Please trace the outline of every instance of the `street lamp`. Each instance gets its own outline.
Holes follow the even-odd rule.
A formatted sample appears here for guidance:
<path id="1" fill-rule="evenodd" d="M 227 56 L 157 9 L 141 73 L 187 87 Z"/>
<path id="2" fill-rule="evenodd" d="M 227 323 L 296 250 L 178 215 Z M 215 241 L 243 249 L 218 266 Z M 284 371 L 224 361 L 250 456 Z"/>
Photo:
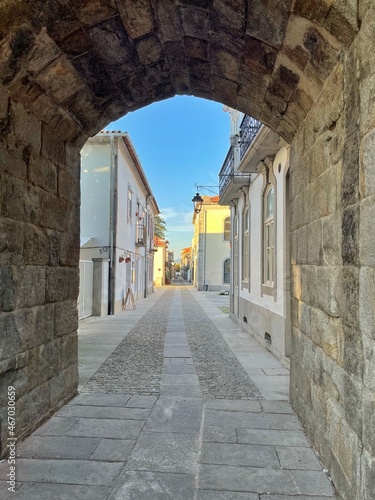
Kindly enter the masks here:
<path id="1" fill-rule="evenodd" d="M 200 195 L 198 191 L 192 200 L 192 201 L 194 204 L 194 209 L 195 213 L 200 213 L 201 209 L 202 209 L 203 199 Z"/>

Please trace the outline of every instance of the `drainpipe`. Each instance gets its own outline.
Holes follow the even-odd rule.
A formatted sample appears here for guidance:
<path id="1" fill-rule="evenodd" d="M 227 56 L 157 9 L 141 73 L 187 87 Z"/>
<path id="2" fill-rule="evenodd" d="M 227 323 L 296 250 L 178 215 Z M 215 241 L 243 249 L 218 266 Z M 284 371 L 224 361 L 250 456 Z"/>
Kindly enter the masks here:
<path id="1" fill-rule="evenodd" d="M 204 287 L 203 287 L 205 291 L 208 290 L 208 286 L 206 284 L 206 250 L 207 244 L 206 246 L 207 234 L 207 210 L 205 210 L 204 213 L 204 263 L 203 261 L 204 266 L 203 281 Z"/>
<path id="2" fill-rule="evenodd" d="M 109 314 L 114 315 L 115 291 L 115 280 L 116 264 L 114 260 L 114 251 L 116 244 L 116 223 L 117 201 L 117 158 L 115 144 L 115 139 L 112 135 L 110 138 L 110 235 L 110 252 L 109 256 L 110 260 L 109 279 Z"/>
<path id="3" fill-rule="evenodd" d="M 148 238 L 148 233 L 150 221 L 149 219 L 150 219 L 148 212 L 148 208 L 149 200 L 151 196 L 152 195 L 148 194 L 146 196 L 146 207 L 147 227 L 145 245 L 145 277 L 144 294 L 144 298 L 147 298 L 148 282 L 148 260 L 147 256 Z"/>

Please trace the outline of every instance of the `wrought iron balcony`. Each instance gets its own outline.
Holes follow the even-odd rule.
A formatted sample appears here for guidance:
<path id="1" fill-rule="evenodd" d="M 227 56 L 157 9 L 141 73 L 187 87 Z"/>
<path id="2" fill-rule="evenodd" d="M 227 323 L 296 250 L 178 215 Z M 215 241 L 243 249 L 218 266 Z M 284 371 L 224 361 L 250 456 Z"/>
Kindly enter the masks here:
<path id="1" fill-rule="evenodd" d="M 234 149 L 232 146 L 229 150 L 220 172 L 219 175 L 219 184 L 220 204 L 225 205 L 229 203 L 235 196 L 238 189 L 242 186 L 249 185 L 250 181 L 250 174 L 246 173 L 239 172 L 235 167 L 234 153 Z"/>
<path id="2" fill-rule="evenodd" d="M 262 126 L 262 123 L 250 116 L 245 115 L 241 123 L 240 128 L 240 158 L 241 160 L 252 143 L 258 132 Z"/>
<path id="3" fill-rule="evenodd" d="M 136 246 L 140 247 L 142 246 L 146 246 L 147 238 L 147 227 L 143 223 L 137 222 L 136 227 Z"/>

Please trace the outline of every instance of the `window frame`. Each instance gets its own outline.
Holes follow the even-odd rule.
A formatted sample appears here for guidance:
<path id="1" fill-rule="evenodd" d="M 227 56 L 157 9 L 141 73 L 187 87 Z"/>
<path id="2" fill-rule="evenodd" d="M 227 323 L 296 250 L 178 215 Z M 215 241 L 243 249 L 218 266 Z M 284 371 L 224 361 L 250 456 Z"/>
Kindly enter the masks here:
<path id="1" fill-rule="evenodd" d="M 133 195 L 133 193 L 129 186 L 128 188 L 128 192 L 127 209 L 127 219 L 130 224 L 132 223 L 132 219 L 133 209 L 132 204 L 133 206 L 133 199 L 132 201 Z"/>
<path id="2" fill-rule="evenodd" d="M 225 218 L 223 222 L 223 241 L 231 241 L 231 220 L 230 216 L 229 216 Z M 226 226 L 229 221 L 229 229 L 227 228 L 226 230 Z M 226 238 L 226 233 L 229 236 L 227 237 Z"/>
<path id="3" fill-rule="evenodd" d="M 276 235 L 277 213 L 276 206 L 277 196 L 276 179 L 273 172 L 272 163 L 266 171 L 262 200 L 262 280 L 261 290 L 263 294 L 271 296 L 276 300 L 277 254 L 277 240 Z M 268 216 L 268 197 L 273 188 L 273 211 L 272 215 Z M 272 279 L 267 279 L 269 277 Z"/>
<path id="4" fill-rule="evenodd" d="M 250 207 L 248 202 L 245 203 L 242 213 L 242 228 L 241 261 L 241 278 L 242 288 L 249 288 L 250 280 Z"/>
<path id="5" fill-rule="evenodd" d="M 230 285 L 231 272 L 230 267 L 230 257 L 229 257 L 225 259 L 224 258 L 223 265 L 223 284 L 228 285 Z M 227 261 L 228 263 L 229 272 L 227 272 L 226 273 L 225 268 Z M 228 277 L 228 281 L 225 281 L 225 276 L 227 275 Z"/>

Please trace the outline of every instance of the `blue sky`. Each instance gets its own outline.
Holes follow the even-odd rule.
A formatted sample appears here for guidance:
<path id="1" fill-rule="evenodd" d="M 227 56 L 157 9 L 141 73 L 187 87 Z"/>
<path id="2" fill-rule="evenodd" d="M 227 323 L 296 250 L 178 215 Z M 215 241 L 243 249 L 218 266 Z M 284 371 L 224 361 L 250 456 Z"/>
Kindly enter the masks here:
<path id="1" fill-rule="evenodd" d="M 127 115 L 105 128 L 112 130 L 119 130 L 128 132 L 137 152 L 161 211 L 162 217 L 167 221 L 169 248 L 175 251 L 175 261 L 179 260 L 182 248 L 190 246 L 193 233 L 192 219 L 193 211 L 192 199 L 196 191 L 194 184 L 209 186 L 218 186 L 218 174 L 229 148 L 230 123 L 229 114 L 223 111 L 223 105 L 215 102 L 188 96 L 177 96 L 173 98 L 158 102 Z M 200 194 L 215 195 L 207 190 L 200 190 Z M 213 190 L 218 194 L 218 188 Z"/>

